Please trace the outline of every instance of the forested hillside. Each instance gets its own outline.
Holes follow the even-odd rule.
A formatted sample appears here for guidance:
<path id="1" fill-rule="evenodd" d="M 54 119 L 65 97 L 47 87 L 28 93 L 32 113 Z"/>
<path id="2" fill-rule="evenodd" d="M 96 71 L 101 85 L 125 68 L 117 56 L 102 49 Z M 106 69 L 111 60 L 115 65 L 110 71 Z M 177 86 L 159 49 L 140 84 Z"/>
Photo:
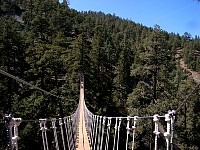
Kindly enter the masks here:
<path id="1" fill-rule="evenodd" d="M 133 116 L 137 115 L 142 116 L 158 114 L 163 114 L 172 109 L 176 110 L 186 97 L 192 90 L 196 84 L 188 73 L 183 71 L 180 67 L 176 55 L 178 50 L 182 49 L 181 55 L 190 68 L 196 71 L 200 71 L 200 39 L 197 35 L 194 39 L 187 32 L 182 36 L 164 31 L 157 25 L 153 28 L 149 28 L 135 23 L 131 20 L 123 19 L 117 16 L 100 12 L 79 12 L 55 0 L 16 0 L 12 1 L 4 0 L 0 0 L 0 69 L 27 81 L 32 84 L 56 95 L 64 97 L 64 99 L 56 98 L 42 93 L 21 84 L 12 79 L 0 74 L 0 119 L 3 118 L 3 114 L 10 113 L 14 116 L 29 120 L 69 115 L 75 110 L 78 102 L 79 88 L 79 78 L 81 73 L 84 73 L 86 103 L 91 112 L 98 114 L 109 116 Z M 179 111 L 176 116 L 175 129 L 175 149 L 181 149 L 192 150 L 200 148 L 200 135 L 199 131 L 200 127 L 200 89 L 190 97 L 190 98 Z M 27 124 L 22 126 L 23 130 L 20 136 L 20 149 L 29 150 L 40 149 L 34 124 Z M 140 135 L 136 138 L 138 150 L 143 145 L 151 146 L 149 138 L 152 135 L 143 130 L 139 130 Z M 1 143 L 5 143 L 4 132 L 0 132 L 0 149 L 5 149 L 5 145 Z M 148 121 L 143 123 L 144 128 L 151 130 L 151 122 Z M 3 129 L 4 125 L 0 124 Z"/>

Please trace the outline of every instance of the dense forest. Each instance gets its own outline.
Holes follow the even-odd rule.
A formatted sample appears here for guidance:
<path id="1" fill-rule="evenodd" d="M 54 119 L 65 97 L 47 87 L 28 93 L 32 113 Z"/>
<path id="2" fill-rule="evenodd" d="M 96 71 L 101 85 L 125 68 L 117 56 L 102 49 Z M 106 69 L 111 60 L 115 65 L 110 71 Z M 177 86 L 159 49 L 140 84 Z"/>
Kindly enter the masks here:
<path id="1" fill-rule="evenodd" d="M 65 99 L 56 98 L 42 93 L 23 85 L 12 79 L 0 74 L 0 116 L 3 121 L 3 114 L 11 114 L 16 117 L 20 117 L 26 120 L 70 115 L 75 110 L 78 102 L 80 73 L 84 73 L 86 104 L 92 113 L 110 116 L 133 116 L 137 115 L 141 116 L 159 114 L 164 114 L 169 110 L 176 110 L 183 101 L 192 90 L 196 84 L 190 74 L 181 68 L 177 56 L 177 51 L 181 52 L 180 55 L 192 70 L 200 72 L 200 36 L 193 37 L 187 32 L 183 35 L 173 33 L 169 33 L 161 29 L 160 25 L 155 25 L 154 28 L 148 28 L 141 24 L 137 24 L 130 20 L 121 18 L 117 16 L 100 12 L 80 12 L 69 8 L 67 4 L 61 4 L 56 0 L 0 0 L 0 69 L 5 71 L 30 83 Z M 175 149 L 196 150 L 200 148 L 200 90 L 197 90 L 177 113 L 175 125 Z M 20 148 L 26 150 L 40 149 L 34 124 L 30 124 L 22 125 L 23 131 L 20 136 L 21 143 Z M 141 136 L 137 136 L 137 147 L 146 142 L 145 131 L 141 130 Z M 5 142 L 4 131 L 0 131 L 0 149 L 4 150 L 6 146 Z M 151 128 L 147 121 L 144 125 L 145 128 Z M 0 128 L 4 128 L 4 124 L 1 121 Z"/>

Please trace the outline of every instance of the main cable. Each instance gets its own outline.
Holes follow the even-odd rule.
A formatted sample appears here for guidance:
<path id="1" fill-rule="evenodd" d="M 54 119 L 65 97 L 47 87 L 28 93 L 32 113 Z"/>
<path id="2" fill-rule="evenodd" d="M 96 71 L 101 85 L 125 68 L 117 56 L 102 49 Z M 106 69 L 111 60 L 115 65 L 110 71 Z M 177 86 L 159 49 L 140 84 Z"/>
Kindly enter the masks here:
<path id="1" fill-rule="evenodd" d="M 180 106 L 179 104 L 179 106 L 175 111 L 176 114 L 178 110 L 179 111 L 182 107 L 188 100 L 192 95 L 195 91 L 199 89 L 200 83 L 198 83 L 194 88 L 187 96 L 183 102 L 182 102 Z"/>
<path id="2" fill-rule="evenodd" d="M 47 95 L 51 95 L 52 96 L 60 99 L 64 99 L 64 97 L 61 97 L 51 93 L 40 88 L 31 84 L 26 81 L 19 78 L 4 71 L 0 69 L 0 74 L 4 75 L 13 79 L 25 85 L 29 86 L 33 89 L 39 90 L 40 91 Z"/>

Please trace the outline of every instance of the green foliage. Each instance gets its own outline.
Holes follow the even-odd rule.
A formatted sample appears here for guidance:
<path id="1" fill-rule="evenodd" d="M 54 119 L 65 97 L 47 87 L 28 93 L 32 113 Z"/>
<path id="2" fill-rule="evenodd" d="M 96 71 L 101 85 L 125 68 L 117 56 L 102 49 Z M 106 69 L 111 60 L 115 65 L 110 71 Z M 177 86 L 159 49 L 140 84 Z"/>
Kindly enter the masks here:
<path id="1" fill-rule="evenodd" d="M 195 37 L 192 41 L 188 42 L 185 42 L 184 46 L 184 50 L 183 57 L 184 59 L 187 63 L 189 68 L 193 70 L 193 71 L 197 71 L 198 73 L 199 69 L 199 67 L 200 61 L 199 63 L 200 55 L 200 45 L 199 38 L 200 37 L 196 36 Z"/>
<path id="2" fill-rule="evenodd" d="M 0 75 L 0 110 L 1 114 L 10 113 L 16 117 L 21 117 L 26 120 L 62 116 L 66 116 L 75 111 L 78 102 L 79 88 L 79 80 L 80 74 L 84 73 L 86 104 L 93 113 L 110 116 L 120 116 L 135 115 L 142 116 L 166 113 L 170 109 L 176 109 L 195 84 L 177 65 L 176 54 L 178 49 L 184 49 L 181 54 L 189 67 L 196 71 L 200 71 L 200 64 L 199 51 L 200 41 L 198 36 L 192 39 L 189 33 L 185 33 L 182 37 L 173 33 L 169 34 L 156 25 L 154 29 L 137 24 L 129 20 L 122 19 L 114 15 L 94 12 L 90 11 L 86 12 L 78 12 L 63 5 L 56 0 L 40 0 L 10 1 L 4 0 L 0 2 L 1 6 L 0 17 L 0 68 L 33 84 L 56 95 L 64 97 L 66 99 L 56 99 L 22 85 L 7 77 Z M 195 93 L 185 107 L 179 112 L 175 126 L 175 134 L 176 146 L 182 149 L 195 149 L 199 148 L 199 134 L 197 134 L 199 127 L 199 95 Z M 40 149 L 40 137 L 38 124 L 30 123 L 25 123 L 20 126 L 20 149 Z M 136 144 L 137 149 L 142 149 L 142 146 L 152 147 L 153 136 L 152 134 L 152 122 L 146 121 L 140 123 L 137 133 Z M 22 20 L 15 18 L 13 14 L 17 14 Z M 0 143 L 5 143 L 5 139 L 0 139 Z M 1 144 L 4 149 L 5 144 Z"/>

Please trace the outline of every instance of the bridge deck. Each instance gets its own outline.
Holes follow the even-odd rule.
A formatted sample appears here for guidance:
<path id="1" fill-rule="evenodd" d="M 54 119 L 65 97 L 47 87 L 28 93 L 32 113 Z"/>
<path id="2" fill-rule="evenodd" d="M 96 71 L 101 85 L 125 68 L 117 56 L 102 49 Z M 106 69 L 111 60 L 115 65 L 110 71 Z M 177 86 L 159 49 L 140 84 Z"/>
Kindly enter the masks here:
<path id="1" fill-rule="evenodd" d="M 78 129 L 77 147 L 77 150 L 90 150 L 89 138 L 88 138 L 85 124 L 84 113 L 84 88 L 80 88 L 80 115 L 79 113 L 80 117 Z"/>

